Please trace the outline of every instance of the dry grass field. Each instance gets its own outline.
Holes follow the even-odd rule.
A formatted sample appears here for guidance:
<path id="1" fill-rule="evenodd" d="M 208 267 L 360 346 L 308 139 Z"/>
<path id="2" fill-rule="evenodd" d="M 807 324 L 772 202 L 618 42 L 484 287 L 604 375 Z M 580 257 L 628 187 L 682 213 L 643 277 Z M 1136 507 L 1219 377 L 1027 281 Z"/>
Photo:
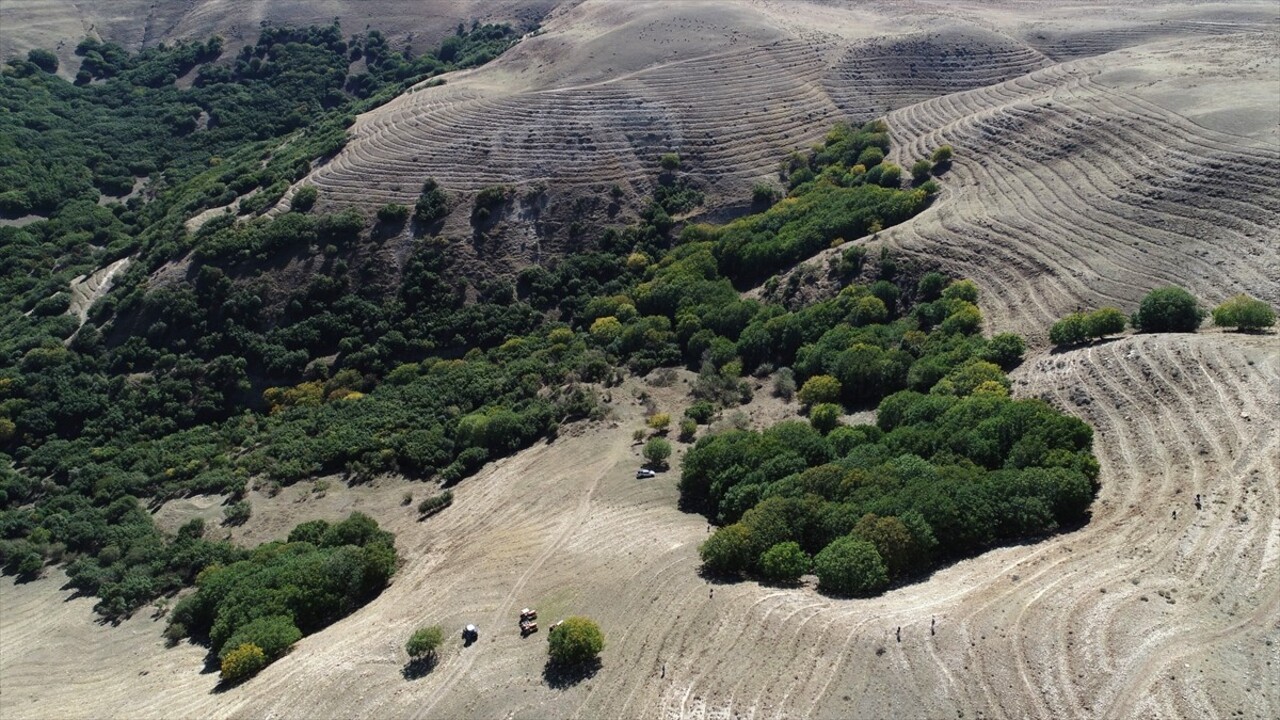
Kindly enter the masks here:
<path id="1" fill-rule="evenodd" d="M 422 523 L 401 500 L 430 490 L 392 476 L 358 487 L 297 485 L 273 497 L 253 494 L 254 517 L 233 533 L 247 543 L 281 537 L 295 522 L 363 510 L 396 534 L 404 565 L 376 601 L 312 637 L 245 685 L 220 693 L 198 646 L 164 647 L 161 622 L 143 611 L 117 628 L 96 623 L 90 598 L 70 598 L 58 574 L 21 586 L 0 578 L 0 716 L 7 718 L 637 717 L 642 718 L 1280 718 L 1280 338 L 1205 330 L 1197 335 L 1133 335 L 1067 353 L 1036 349 L 1013 375 L 1016 396 L 1044 398 L 1094 426 L 1102 487 L 1087 526 L 1039 543 L 999 548 L 871 600 L 836 600 L 805 589 L 710 583 L 696 573 L 707 522 L 676 510 L 678 467 L 650 481 L 633 478 L 641 459 L 631 433 L 644 422 L 635 394 L 645 388 L 662 411 L 682 411 L 687 384 L 657 389 L 636 378 L 613 390 L 613 417 L 494 463 L 456 487 L 454 505 Z M 819 139 L 837 118 L 888 115 L 898 159 L 907 163 L 945 141 L 958 153 L 930 210 L 875 240 L 980 283 L 989 330 L 1021 332 L 1039 346 L 1049 321 L 1082 305 L 1133 305 L 1153 286 L 1177 282 L 1211 304 L 1242 290 L 1280 306 L 1280 21 L 1274 3 L 788 2 L 582 1 L 552 9 L 543 30 L 493 63 L 400 98 L 358 120 L 346 150 L 310 177 L 330 203 L 368 205 L 411 200 L 425 176 L 463 194 L 495 183 L 645 187 L 662 152 L 678 148 L 716 206 L 742 202 L 755 182 L 773 177 L 781 156 Z M 595 617 L 608 637 L 599 671 L 572 684 L 544 677 L 545 632 L 521 640 L 515 614 L 529 605 L 550 622 L 572 613 Z M 454 633 L 431 674 L 406 680 L 403 644 L 415 626 L 438 623 L 451 632 L 469 622 L 480 625 L 480 642 L 465 648 Z M 69 4 L 7 0 L 0 14 L 43 28 L 86 22 Z M 217 517 L 216 498 L 170 502 L 158 515 L 167 527 L 195 515 Z M 277 3 L 192 4 L 184 18 L 207 12 L 275 12 Z M 762 394 L 746 411 L 760 425 L 795 411 Z M 421 12 L 392 2 L 389 23 Z M 320 20 L 338 14 L 336 2 L 310 6 Z"/>

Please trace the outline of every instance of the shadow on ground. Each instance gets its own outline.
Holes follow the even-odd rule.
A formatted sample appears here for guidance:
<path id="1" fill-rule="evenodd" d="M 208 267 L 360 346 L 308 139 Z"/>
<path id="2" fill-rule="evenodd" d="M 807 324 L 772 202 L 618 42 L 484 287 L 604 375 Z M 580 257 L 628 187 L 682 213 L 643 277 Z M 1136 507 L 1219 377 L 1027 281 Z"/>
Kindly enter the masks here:
<path id="1" fill-rule="evenodd" d="M 435 657 L 429 657 L 410 660 L 402 669 L 401 674 L 405 680 L 415 680 L 424 677 L 432 671 L 436 667 L 437 662 Z"/>
<path id="2" fill-rule="evenodd" d="M 591 678 L 598 672 L 602 665 L 598 658 L 588 662 L 574 665 L 562 665 L 548 662 L 544 668 L 543 678 L 549 687 L 556 689 L 566 689 L 574 686 L 583 681 Z"/>

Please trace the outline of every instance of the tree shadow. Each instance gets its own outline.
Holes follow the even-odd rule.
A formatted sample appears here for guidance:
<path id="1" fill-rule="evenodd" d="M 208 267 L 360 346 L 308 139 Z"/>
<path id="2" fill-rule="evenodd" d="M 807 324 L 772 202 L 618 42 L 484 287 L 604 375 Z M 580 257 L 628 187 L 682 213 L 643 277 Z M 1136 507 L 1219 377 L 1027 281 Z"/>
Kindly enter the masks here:
<path id="1" fill-rule="evenodd" d="M 590 661 L 578 664 L 563 665 L 548 661 L 544 667 L 543 678 L 547 685 L 554 689 L 567 689 L 574 686 L 583 681 L 592 678 L 602 667 L 601 661 L 597 658 Z"/>
<path id="2" fill-rule="evenodd" d="M 437 657 L 433 655 L 431 656 L 412 659 L 404 665 L 401 671 L 402 677 L 406 680 L 416 680 L 426 676 L 433 671 L 438 663 Z"/>

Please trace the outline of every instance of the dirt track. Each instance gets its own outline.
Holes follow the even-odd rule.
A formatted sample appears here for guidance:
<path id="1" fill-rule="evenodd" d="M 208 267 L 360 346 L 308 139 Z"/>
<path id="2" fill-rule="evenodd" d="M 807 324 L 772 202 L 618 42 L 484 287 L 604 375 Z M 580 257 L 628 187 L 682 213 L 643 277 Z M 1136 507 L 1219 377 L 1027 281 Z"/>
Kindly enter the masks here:
<path id="1" fill-rule="evenodd" d="M 1087 527 L 1037 544 L 997 549 L 871 601 L 834 601 L 807 590 L 779 590 L 750 583 L 710 586 L 697 575 L 696 546 L 708 533 L 704 520 L 675 510 L 675 473 L 637 482 L 631 431 L 641 423 L 640 407 L 621 402 L 617 427 L 598 426 L 506 459 L 459 485 L 455 505 L 426 523 L 415 523 L 398 481 L 315 497 L 305 486 L 255 501 L 255 516 L 240 536 L 260 542 L 299 520 L 363 509 L 397 532 L 406 563 L 391 588 L 366 609 L 314 636 L 242 688 L 214 694 L 215 675 L 199 673 L 201 650 L 188 646 L 166 650 L 146 612 L 117 629 L 93 624 L 92 600 L 67 598 L 56 577 L 21 586 L 0 580 L 0 713 L 7 718 L 46 717 L 889 717 L 1280 717 L 1280 338 L 1208 332 L 1197 335 L 1131 337 L 1063 354 L 1036 353 L 1015 375 L 1015 393 L 1046 398 L 1095 427 L 1103 488 Z M 449 157 L 468 169 L 446 181 L 475 188 L 502 178 L 542 178 L 540 167 L 593 168 L 597 178 L 640 178 L 660 144 L 631 143 L 623 112 L 643 98 L 686 139 L 711 136 L 702 161 L 731 187 L 770 172 L 780 151 L 821 135 L 836 112 L 858 105 L 900 107 L 889 117 L 904 160 L 949 141 L 960 153 L 936 207 L 879 239 L 980 281 L 991 329 L 1038 334 L 1048 320 L 1081 304 L 1132 303 L 1152 285 L 1178 281 L 1212 301 L 1241 289 L 1280 304 L 1280 137 L 1267 92 L 1280 78 L 1275 25 L 1250 4 L 1053 10 L 964 8 L 922 18 L 918 36 L 876 41 L 885 20 L 872 12 L 860 26 L 839 6 L 755 3 L 729 19 L 744 25 L 736 36 L 687 19 L 665 26 L 640 10 L 618 20 L 590 1 L 511 58 L 429 92 L 414 93 L 359 121 L 359 141 L 313 179 L 333 192 L 373 181 L 412 189 L 419 174 L 445 173 Z M 542 677 L 545 635 L 519 639 L 514 612 L 528 604 L 550 619 L 579 612 L 599 619 L 609 639 L 600 672 L 574 686 L 553 688 Z M 482 641 L 466 650 L 454 639 L 431 675 L 406 681 L 402 644 L 415 625 L 438 622 L 451 629 L 476 621 Z M 926 69 L 882 60 L 919 42 L 923 59 L 953 40 L 992 60 Z M 573 76 L 589 53 L 612 47 L 629 52 L 624 78 Z M 774 94 L 742 95 L 759 84 L 758 61 L 780 85 Z M 591 133 L 598 147 L 560 156 L 573 133 Z M 679 387 L 653 391 L 662 409 L 679 409 Z M 580 32 L 574 56 L 556 66 L 558 46 Z M 697 54 L 681 48 L 700 31 L 711 37 Z"/>

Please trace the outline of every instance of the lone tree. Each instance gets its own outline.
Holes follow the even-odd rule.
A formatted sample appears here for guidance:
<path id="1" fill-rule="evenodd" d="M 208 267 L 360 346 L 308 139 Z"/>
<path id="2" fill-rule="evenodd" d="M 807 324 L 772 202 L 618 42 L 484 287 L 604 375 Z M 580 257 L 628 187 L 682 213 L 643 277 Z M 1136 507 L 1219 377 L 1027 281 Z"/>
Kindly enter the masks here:
<path id="1" fill-rule="evenodd" d="M 1258 330 L 1273 326 L 1276 322 L 1276 313 L 1268 304 L 1244 294 L 1239 294 L 1224 302 L 1212 311 L 1213 322 L 1216 326 L 1225 327 L 1234 327 L 1240 330 Z"/>
<path id="2" fill-rule="evenodd" d="M 1195 297 L 1180 287 L 1166 287 L 1153 290 L 1144 299 L 1132 319 L 1133 326 L 1143 332 L 1195 332 L 1206 314 L 1199 306 Z"/>
<path id="3" fill-rule="evenodd" d="M 663 170 L 669 172 L 677 170 L 681 167 L 681 157 L 676 153 L 673 152 L 664 154 L 660 158 L 660 165 Z"/>
<path id="4" fill-rule="evenodd" d="M 666 440 L 659 437 L 653 437 L 643 446 L 643 456 L 649 464 L 660 467 L 665 466 L 667 460 L 672 453 L 672 445 Z"/>
<path id="5" fill-rule="evenodd" d="M 596 659 L 603 648 L 605 643 L 603 633 L 595 622 L 585 617 L 576 616 L 566 619 L 549 633 L 549 657 L 552 662 L 561 665 L 578 665 Z"/>
<path id="6" fill-rule="evenodd" d="M 406 650 L 412 660 L 434 660 L 437 652 L 443 641 L 443 629 L 438 625 L 418 628 L 411 636 L 406 645 Z"/>

